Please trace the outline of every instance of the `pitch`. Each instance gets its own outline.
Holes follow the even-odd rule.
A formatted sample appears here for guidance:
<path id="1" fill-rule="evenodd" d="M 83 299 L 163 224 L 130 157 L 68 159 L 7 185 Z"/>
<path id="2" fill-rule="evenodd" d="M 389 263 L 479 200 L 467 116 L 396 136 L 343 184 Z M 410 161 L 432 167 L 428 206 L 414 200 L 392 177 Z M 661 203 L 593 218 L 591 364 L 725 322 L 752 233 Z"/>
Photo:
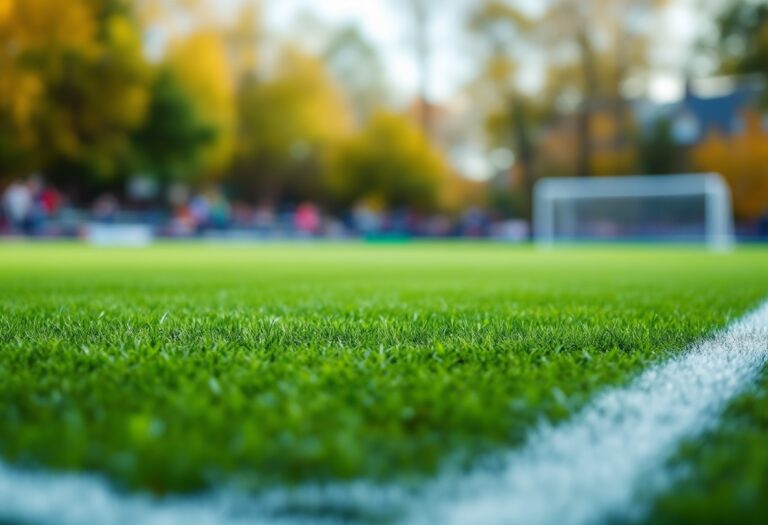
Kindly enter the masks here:
<path id="1" fill-rule="evenodd" d="M 750 311 L 768 296 L 768 250 L 754 248 L 716 256 L 694 248 L 591 248 L 544 251 L 491 244 L 405 244 L 401 245 L 205 246 L 194 244 L 162 245 L 140 250 L 92 248 L 68 244 L 0 245 L 0 448 L 3 462 L 21 470 L 97 472 L 120 490 L 164 495 L 192 493 L 232 485 L 254 493 L 281 486 L 358 481 L 414 487 L 447 471 L 460 473 L 500 450 L 515 450 L 539 422 L 564 423 L 604 389 L 621 387 L 644 370 L 683 351 Z M 768 462 L 763 441 L 768 405 L 768 377 L 763 370 L 759 384 L 729 406 L 719 426 L 691 444 L 683 442 L 669 467 L 687 470 L 641 517 L 620 519 L 654 522 L 756 521 L 767 514 Z"/>

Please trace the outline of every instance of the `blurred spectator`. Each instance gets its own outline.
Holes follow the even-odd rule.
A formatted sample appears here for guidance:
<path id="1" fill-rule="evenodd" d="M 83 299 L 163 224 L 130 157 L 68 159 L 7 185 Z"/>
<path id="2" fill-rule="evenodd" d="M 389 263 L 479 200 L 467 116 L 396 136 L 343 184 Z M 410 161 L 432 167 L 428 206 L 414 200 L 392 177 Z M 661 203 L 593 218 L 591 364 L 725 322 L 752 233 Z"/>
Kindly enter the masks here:
<path id="1" fill-rule="evenodd" d="M 117 218 L 117 213 L 119 209 L 119 204 L 114 196 L 110 194 L 103 194 L 97 198 L 93 206 L 93 217 L 95 221 L 103 223 L 114 223 Z"/>
<path id="2" fill-rule="evenodd" d="M 167 198 L 168 202 L 172 207 L 177 208 L 187 205 L 190 197 L 190 191 L 187 185 L 179 183 L 172 183 L 167 191 Z"/>
<path id="3" fill-rule="evenodd" d="M 212 227 L 217 230 L 223 230 L 229 227 L 230 223 L 230 205 L 225 196 L 220 191 L 214 191 L 211 199 L 210 218 Z"/>
<path id="4" fill-rule="evenodd" d="M 55 216 L 58 212 L 61 206 L 61 197 L 57 191 L 50 186 L 45 186 L 40 193 L 39 198 L 41 208 L 47 217 Z"/>
<path id="5" fill-rule="evenodd" d="M 175 208 L 171 221 L 168 228 L 168 234 L 173 237 L 184 237 L 194 235 L 197 231 L 197 223 L 188 206 L 184 205 L 180 205 Z"/>
<path id="6" fill-rule="evenodd" d="M 44 184 L 42 177 L 38 174 L 34 174 L 29 177 L 27 184 L 28 191 L 31 198 L 31 204 L 25 224 L 25 232 L 31 235 L 38 235 L 43 233 L 46 221 L 51 215 L 51 206 L 56 198 L 51 195 L 52 190 L 47 189 Z"/>
<path id="7" fill-rule="evenodd" d="M 423 229 L 424 234 L 431 237 L 444 237 L 450 235 L 451 231 L 451 222 L 449 218 L 444 215 L 436 215 L 427 218 L 424 222 Z"/>
<path id="8" fill-rule="evenodd" d="M 32 204 L 32 195 L 27 184 L 20 182 L 13 182 L 8 186 L 3 194 L 2 202 L 4 211 L 10 225 L 11 231 L 15 233 L 24 232 L 28 218 L 31 212 Z"/>
<path id="9" fill-rule="evenodd" d="M 511 242 L 523 242 L 529 239 L 530 235 L 530 228 L 528 222 L 520 219 L 512 219 L 498 222 L 492 225 L 491 230 L 491 236 L 497 240 Z"/>
<path id="10" fill-rule="evenodd" d="M 763 239 L 768 239 L 768 210 L 766 210 L 758 220 L 757 225 L 757 234 L 758 238 Z"/>
<path id="11" fill-rule="evenodd" d="M 403 207 L 386 214 L 385 222 L 385 226 L 383 229 L 390 233 L 400 235 L 405 235 L 409 233 L 409 211 Z"/>
<path id="12" fill-rule="evenodd" d="M 276 227 L 277 221 L 275 210 L 273 206 L 268 203 L 263 203 L 256 208 L 254 219 L 254 223 L 257 231 L 263 234 L 268 233 Z"/>
<path id="13" fill-rule="evenodd" d="M 294 226 L 298 233 L 304 235 L 313 236 L 319 232 L 320 226 L 320 213 L 316 206 L 311 203 L 307 202 L 299 205 L 294 214 Z"/>
<path id="14" fill-rule="evenodd" d="M 233 226 L 239 228 L 248 228 L 254 226 L 255 222 L 255 212 L 251 206 L 244 202 L 235 202 L 231 204 L 230 217 L 230 221 Z"/>
<path id="15" fill-rule="evenodd" d="M 354 230 L 365 236 L 379 232 L 382 222 L 381 214 L 370 207 L 366 204 L 362 203 L 356 206 L 352 212 L 352 220 Z"/>
<path id="16" fill-rule="evenodd" d="M 210 223 L 210 218 L 211 208 L 209 199 L 205 195 L 199 194 L 191 198 L 188 208 L 189 212 L 194 222 L 196 231 L 200 233 L 208 227 Z"/>
<path id="17" fill-rule="evenodd" d="M 482 209 L 475 207 L 470 207 L 463 215 L 461 223 L 461 234 L 467 237 L 482 237 L 488 234 L 487 230 L 490 222 Z"/>
<path id="18" fill-rule="evenodd" d="M 322 236 L 329 239 L 336 239 L 345 238 L 348 234 L 347 230 L 343 222 L 332 217 L 330 217 L 323 221 Z"/>

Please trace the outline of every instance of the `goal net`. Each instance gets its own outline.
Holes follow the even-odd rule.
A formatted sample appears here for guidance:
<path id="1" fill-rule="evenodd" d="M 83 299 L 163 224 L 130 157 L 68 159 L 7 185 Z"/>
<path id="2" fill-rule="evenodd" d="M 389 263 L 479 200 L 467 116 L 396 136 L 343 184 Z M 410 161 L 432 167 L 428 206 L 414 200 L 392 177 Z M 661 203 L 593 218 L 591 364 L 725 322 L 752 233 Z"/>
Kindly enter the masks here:
<path id="1" fill-rule="evenodd" d="M 537 183 L 534 193 L 534 239 L 540 245 L 546 246 L 561 242 L 598 241 L 652 242 L 701 242 L 716 250 L 728 249 L 734 243 L 733 220 L 730 191 L 722 177 L 716 174 L 689 174 L 685 175 L 575 178 L 545 178 Z"/>

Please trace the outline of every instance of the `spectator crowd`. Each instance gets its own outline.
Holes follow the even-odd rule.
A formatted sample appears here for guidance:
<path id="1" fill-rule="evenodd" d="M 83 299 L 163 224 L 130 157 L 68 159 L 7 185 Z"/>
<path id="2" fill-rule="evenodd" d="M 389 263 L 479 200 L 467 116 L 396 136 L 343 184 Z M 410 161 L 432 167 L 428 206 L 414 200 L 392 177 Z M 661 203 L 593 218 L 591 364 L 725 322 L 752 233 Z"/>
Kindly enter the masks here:
<path id="1" fill-rule="evenodd" d="M 62 238 L 81 236 L 87 224 L 139 224 L 150 226 L 156 236 L 170 238 L 236 238 L 244 240 L 272 239 L 353 238 L 386 239 L 466 237 L 473 238 L 504 238 L 510 240 L 525 240 L 528 236 L 528 225 L 522 221 L 505 221 L 477 207 L 471 207 L 455 218 L 444 214 L 425 215 L 407 209 L 383 210 L 362 203 L 341 214 L 328 213 L 315 203 L 307 201 L 294 205 L 252 204 L 230 199 L 217 187 L 191 194 L 186 188 L 170 188 L 167 206 L 139 202 L 107 193 L 96 196 L 88 206 L 76 206 L 66 193 L 45 182 L 42 176 L 35 174 L 25 179 L 15 180 L 1 191 L 0 222 L 0 236 L 13 237 Z"/>

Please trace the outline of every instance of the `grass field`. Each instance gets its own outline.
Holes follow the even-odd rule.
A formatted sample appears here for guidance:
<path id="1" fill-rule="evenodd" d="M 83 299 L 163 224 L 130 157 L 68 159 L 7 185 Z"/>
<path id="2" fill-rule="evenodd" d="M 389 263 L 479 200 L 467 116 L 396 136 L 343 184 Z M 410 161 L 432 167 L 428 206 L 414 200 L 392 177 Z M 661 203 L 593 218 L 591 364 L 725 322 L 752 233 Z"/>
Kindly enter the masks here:
<path id="1" fill-rule="evenodd" d="M 22 467 L 102 472 L 118 486 L 164 494 L 234 484 L 256 489 L 284 483 L 358 479 L 415 484 L 444 469 L 461 469 L 486 454 L 521 444 L 529 430 L 543 418 L 561 422 L 603 388 L 624 383 L 637 372 L 702 338 L 759 304 L 768 294 L 768 250 L 753 248 L 716 256 L 696 249 L 590 248 L 548 252 L 490 244 L 447 244 L 235 247 L 167 244 L 144 250 L 96 249 L 75 245 L 0 244 L 0 454 L 5 461 Z M 768 453 L 763 441 L 768 425 L 768 382 L 731 406 L 722 429 L 707 436 L 702 445 L 683 447 L 677 461 L 688 463 L 693 476 L 657 503 L 655 515 L 675 523 L 698 517 L 717 494 L 722 512 L 749 516 L 767 509 L 759 496 L 768 486 Z"/>
<path id="2" fill-rule="evenodd" d="M 764 525 L 768 519 L 768 447 L 765 440 L 768 435 L 768 373 L 763 372 L 762 381 L 733 403 L 725 414 L 718 429 L 711 431 L 701 439 L 685 442 L 669 468 L 682 469 L 687 474 L 656 502 L 650 517 L 643 520 L 647 523 L 657 525 L 672 525 L 683 523 L 706 525 L 720 525 L 724 523 L 737 523 L 743 525 Z"/>

